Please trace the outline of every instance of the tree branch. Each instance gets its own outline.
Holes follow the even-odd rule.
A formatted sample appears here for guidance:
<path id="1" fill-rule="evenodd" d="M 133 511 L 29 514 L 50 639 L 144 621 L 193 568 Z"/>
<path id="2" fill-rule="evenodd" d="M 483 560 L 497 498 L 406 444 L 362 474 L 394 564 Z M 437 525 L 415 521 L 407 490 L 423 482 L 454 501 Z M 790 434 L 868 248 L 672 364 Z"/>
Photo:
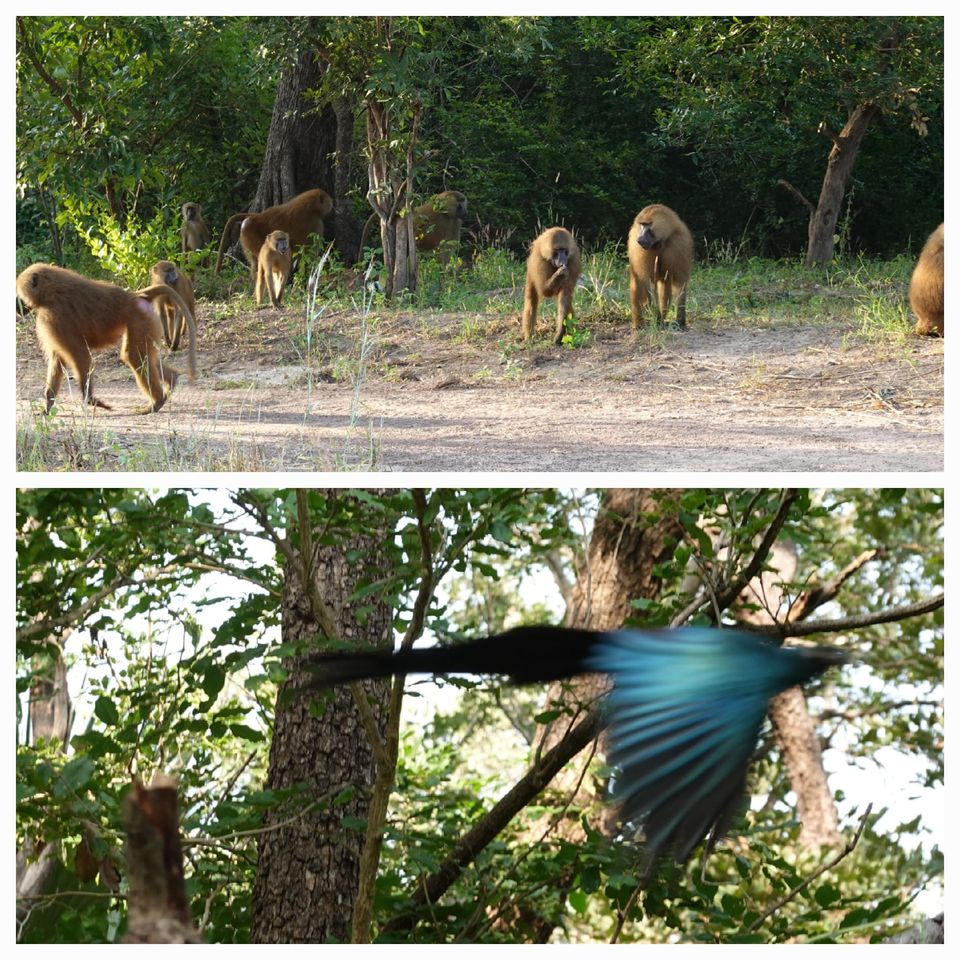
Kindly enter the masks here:
<path id="1" fill-rule="evenodd" d="M 513 817 L 537 796 L 566 763 L 597 737 L 607 724 L 608 719 L 602 710 L 595 709 L 550 750 L 537 759 L 528 771 L 456 844 L 448 857 L 435 872 L 421 881 L 411 898 L 414 908 L 433 903 L 447 891 L 463 871 L 510 821 Z M 394 918 L 382 928 L 382 933 L 394 933 L 411 929 L 417 924 L 417 916 L 412 912 Z"/>

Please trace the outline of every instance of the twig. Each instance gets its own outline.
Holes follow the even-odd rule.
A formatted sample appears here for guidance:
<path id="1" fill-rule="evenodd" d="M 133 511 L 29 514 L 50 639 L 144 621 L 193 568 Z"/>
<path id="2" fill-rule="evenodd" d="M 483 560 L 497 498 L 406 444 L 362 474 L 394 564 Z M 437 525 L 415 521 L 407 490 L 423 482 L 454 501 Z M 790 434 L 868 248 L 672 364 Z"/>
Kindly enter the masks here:
<path id="1" fill-rule="evenodd" d="M 791 900 L 814 880 L 846 858 L 857 846 L 872 809 L 872 803 L 867 806 L 863 816 L 853 837 L 840 852 L 790 891 L 782 898 L 761 914 L 747 929 L 747 935 L 755 930 L 768 918 Z"/>

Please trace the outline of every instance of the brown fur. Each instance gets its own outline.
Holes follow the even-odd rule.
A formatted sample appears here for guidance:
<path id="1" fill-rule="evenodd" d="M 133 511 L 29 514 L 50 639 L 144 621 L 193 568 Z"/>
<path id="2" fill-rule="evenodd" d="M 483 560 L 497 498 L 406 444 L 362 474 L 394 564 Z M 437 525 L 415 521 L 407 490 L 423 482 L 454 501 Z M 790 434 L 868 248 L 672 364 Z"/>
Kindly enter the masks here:
<path id="1" fill-rule="evenodd" d="M 436 250 L 438 260 L 445 265 L 449 260 L 452 252 L 459 243 L 462 226 L 467 214 L 467 201 L 465 195 L 458 191 L 449 190 L 436 195 L 428 202 L 415 208 L 414 216 L 415 239 L 417 251 L 423 253 Z"/>
<path id="2" fill-rule="evenodd" d="M 542 233 L 532 242 L 527 262 L 527 268 L 522 328 L 524 341 L 529 341 L 535 330 L 539 299 L 557 297 L 558 307 L 554 343 L 558 345 L 562 342 L 565 318 L 573 313 L 573 296 L 577 280 L 581 272 L 581 259 L 577 244 L 570 232 L 560 227 L 552 227 Z"/>
<path id="3" fill-rule="evenodd" d="M 918 319 L 915 329 L 917 335 L 944 336 L 944 227 L 942 223 L 928 238 L 921 252 L 910 283 L 910 299 L 911 307 Z"/>
<path id="4" fill-rule="evenodd" d="M 142 413 L 159 411 L 178 380 L 178 371 L 160 363 L 157 346 L 160 335 L 160 321 L 150 302 L 164 295 L 176 301 L 190 328 L 189 372 L 192 379 L 195 375 L 195 326 L 192 314 L 177 292 L 165 284 L 155 285 L 133 293 L 107 282 L 88 279 L 72 271 L 49 264 L 39 263 L 26 268 L 17 278 L 17 292 L 22 301 L 36 313 L 37 334 L 48 363 L 45 393 L 46 411 L 50 410 L 62 382 L 64 365 L 69 366 L 86 401 L 92 405 L 110 409 L 108 405 L 95 398 L 90 373 L 92 362 L 91 351 L 121 342 L 120 355 L 133 371 L 139 387 L 152 403 L 136 411 Z"/>
<path id="5" fill-rule="evenodd" d="M 183 218 L 183 223 L 181 227 L 181 252 L 201 250 L 209 244 L 211 239 L 211 232 L 202 218 L 200 205 L 192 202 L 183 203 L 181 210 Z"/>
<path id="6" fill-rule="evenodd" d="M 252 284 L 256 283 L 259 253 L 267 235 L 276 230 L 287 232 L 292 250 L 303 245 L 313 232 L 323 237 L 323 219 L 332 211 L 332 199 L 323 189 L 313 189 L 304 192 L 283 204 L 268 208 L 262 212 L 235 214 L 226 222 L 220 244 L 215 272 L 220 272 L 229 237 L 236 222 L 242 221 L 240 229 L 240 241 L 250 265 Z"/>
<path id="7" fill-rule="evenodd" d="M 192 282 L 187 275 L 179 271 L 172 261 L 158 261 L 151 270 L 151 280 L 153 285 L 165 284 L 176 291 L 194 319 L 196 318 L 195 302 Z M 157 297 L 154 305 L 160 316 L 165 342 L 172 351 L 178 350 L 181 336 L 187 329 L 187 320 L 175 301 L 165 294 Z"/>
<path id="8" fill-rule="evenodd" d="M 467 198 L 460 191 L 448 190 L 435 195 L 426 203 L 414 208 L 414 225 L 416 250 L 421 253 L 436 251 L 439 262 L 446 264 L 459 243 L 462 226 L 467 214 Z M 361 253 L 369 244 L 371 231 L 379 219 L 375 213 L 367 219 L 362 233 L 360 247 Z"/>
<path id="9" fill-rule="evenodd" d="M 646 207 L 637 214 L 628 236 L 628 252 L 630 279 L 630 297 L 633 329 L 638 329 L 643 309 L 652 299 L 657 322 L 664 322 L 673 297 L 677 303 L 676 322 L 681 328 L 686 326 L 686 293 L 694 252 L 693 238 L 688 228 L 673 210 L 661 204 L 654 204 Z"/>
<path id="10" fill-rule="evenodd" d="M 260 305 L 264 285 L 275 309 L 279 309 L 285 287 L 291 271 L 292 261 L 289 236 L 285 231 L 276 230 L 269 233 L 259 251 L 255 295 L 255 304 Z"/>

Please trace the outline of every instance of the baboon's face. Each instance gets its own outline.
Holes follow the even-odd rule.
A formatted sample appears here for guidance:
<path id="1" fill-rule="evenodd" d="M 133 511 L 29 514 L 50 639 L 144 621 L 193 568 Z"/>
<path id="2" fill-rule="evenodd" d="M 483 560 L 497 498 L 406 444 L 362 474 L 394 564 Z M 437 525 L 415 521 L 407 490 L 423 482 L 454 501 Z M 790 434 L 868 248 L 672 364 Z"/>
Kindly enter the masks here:
<path id="1" fill-rule="evenodd" d="M 654 249 L 660 244 L 662 239 L 656 231 L 654 221 L 639 223 L 640 229 L 637 238 L 637 242 L 646 250 Z"/>
<path id="2" fill-rule="evenodd" d="M 186 220 L 189 221 L 195 220 L 199 214 L 199 207 L 195 204 L 189 203 L 184 205 L 183 210 L 183 214 Z"/>
<path id="3" fill-rule="evenodd" d="M 561 243 L 554 245 L 552 255 L 549 261 L 558 269 L 567 266 L 570 253 L 569 247 Z"/>
<path id="4" fill-rule="evenodd" d="M 164 283 L 170 286 L 175 286 L 178 279 L 178 273 L 175 267 L 170 267 L 165 270 L 164 275 Z"/>
<path id="5" fill-rule="evenodd" d="M 281 253 L 285 253 L 289 247 L 289 240 L 287 234 L 279 234 L 274 237 L 274 245 L 276 250 Z"/>

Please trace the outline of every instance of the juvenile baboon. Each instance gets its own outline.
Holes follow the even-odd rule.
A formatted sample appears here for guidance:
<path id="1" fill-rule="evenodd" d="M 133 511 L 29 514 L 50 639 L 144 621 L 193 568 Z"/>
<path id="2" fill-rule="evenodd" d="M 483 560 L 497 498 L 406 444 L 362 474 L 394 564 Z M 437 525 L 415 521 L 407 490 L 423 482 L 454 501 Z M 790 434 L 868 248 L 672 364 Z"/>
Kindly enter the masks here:
<path id="1" fill-rule="evenodd" d="M 673 210 L 661 204 L 654 204 L 646 207 L 637 214 L 628 236 L 628 252 L 630 279 L 630 297 L 633 329 L 638 329 L 643 308 L 653 300 L 657 323 L 665 321 L 672 297 L 677 300 L 676 322 L 681 328 L 686 326 L 686 290 L 693 258 L 693 238 L 688 228 Z"/>
<path id="2" fill-rule="evenodd" d="M 540 298 L 557 297 L 558 307 L 554 344 L 561 344 L 564 332 L 564 322 L 567 316 L 573 314 L 573 296 L 577 280 L 581 272 L 581 259 L 577 244 L 570 232 L 562 227 L 552 227 L 542 233 L 533 241 L 528 255 L 522 328 L 524 341 L 529 341 L 535 330 L 537 311 Z"/>
<path id="3" fill-rule="evenodd" d="M 192 282 L 187 275 L 179 271 L 172 261 L 158 261 L 151 270 L 151 278 L 153 285 L 165 284 L 175 290 L 195 320 L 196 312 Z M 175 302 L 168 295 L 163 294 L 156 298 L 155 307 L 159 313 L 165 341 L 170 349 L 176 351 L 179 347 L 180 338 L 187 327 L 187 319 Z"/>
<path id="4" fill-rule="evenodd" d="M 224 255 L 234 224 L 241 220 L 240 241 L 250 265 L 251 283 L 255 285 L 258 267 L 258 257 L 266 236 L 272 231 L 281 230 L 288 234 L 291 250 L 304 244 L 313 232 L 323 237 L 323 220 L 332 210 L 332 199 L 323 189 L 313 189 L 304 192 L 283 204 L 268 208 L 260 213 L 242 213 L 233 215 L 225 225 L 220 244 L 215 272 L 220 273 Z"/>
<path id="5" fill-rule="evenodd" d="M 202 218 L 200 205 L 192 202 L 182 204 L 183 223 L 181 227 L 181 252 L 201 250 L 210 243 L 211 235 L 210 230 Z"/>
<path id="6" fill-rule="evenodd" d="M 467 214 L 467 198 L 460 191 L 448 190 L 435 195 L 427 202 L 413 209 L 416 250 L 421 253 L 437 251 L 437 258 L 441 263 L 446 264 L 460 240 L 462 226 Z M 377 214 L 371 214 L 364 225 L 360 246 L 361 253 L 368 245 L 373 227 L 378 221 Z"/>
<path id="7" fill-rule="evenodd" d="M 65 363 L 72 370 L 84 399 L 91 405 L 109 409 L 108 405 L 95 398 L 90 373 L 92 362 L 91 351 L 121 342 L 120 357 L 133 371 L 139 387 L 152 403 L 135 411 L 143 413 L 159 411 L 178 379 L 178 372 L 160 361 L 157 346 L 160 335 L 160 321 L 151 303 L 163 294 L 177 303 L 190 328 L 189 377 L 194 379 L 196 329 L 191 311 L 172 287 L 160 283 L 133 293 L 108 282 L 92 280 L 66 269 L 39 262 L 27 268 L 17 278 L 17 293 L 24 304 L 35 311 L 37 334 L 47 360 L 47 371 L 45 392 L 46 412 L 50 411 L 62 381 Z"/>
<path id="8" fill-rule="evenodd" d="M 290 272 L 292 264 L 289 236 L 285 231 L 276 230 L 269 233 L 259 251 L 255 295 L 255 302 L 259 307 L 264 286 L 268 292 L 274 308 L 279 310 L 282 297 Z"/>
<path id="9" fill-rule="evenodd" d="M 918 319 L 915 329 L 917 335 L 944 336 L 944 226 L 942 223 L 928 238 L 921 252 L 910 283 L 910 299 L 911 307 Z"/>

